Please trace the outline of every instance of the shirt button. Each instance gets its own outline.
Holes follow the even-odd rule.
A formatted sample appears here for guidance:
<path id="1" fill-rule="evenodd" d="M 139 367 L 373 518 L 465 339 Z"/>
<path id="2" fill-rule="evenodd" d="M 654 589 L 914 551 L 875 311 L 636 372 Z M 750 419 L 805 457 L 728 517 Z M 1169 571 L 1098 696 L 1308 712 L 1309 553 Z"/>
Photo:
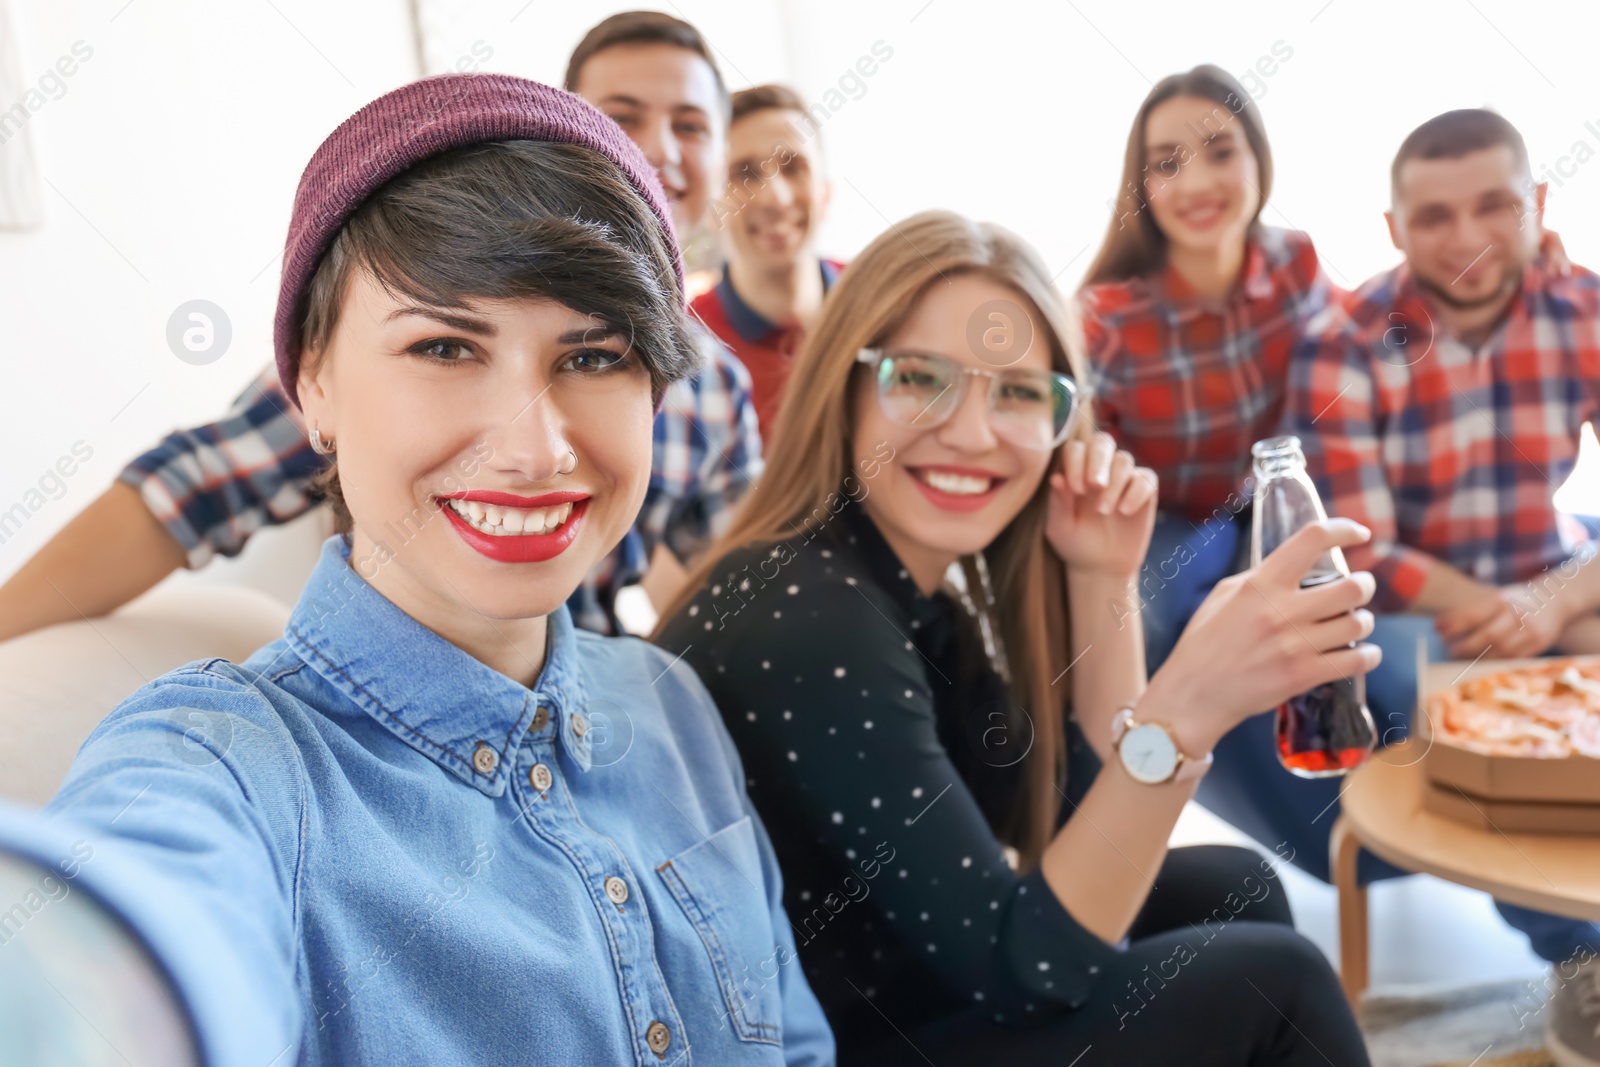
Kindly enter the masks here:
<path id="1" fill-rule="evenodd" d="M 604 888 L 607 896 L 614 904 L 621 905 L 628 899 L 629 891 L 627 884 L 623 879 L 612 876 L 605 879 Z"/>
<path id="2" fill-rule="evenodd" d="M 545 706 L 541 705 L 536 709 L 536 713 L 532 723 L 531 730 L 535 732 L 541 730 L 548 724 L 550 716 L 549 709 Z"/>
<path id="3" fill-rule="evenodd" d="M 539 762 L 531 768 L 529 774 L 529 781 L 533 788 L 542 793 L 549 790 L 553 782 L 553 777 L 549 767 Z"/>
<path id="4" fill-rule="evenodd" d="M 658 1020 L 651 1023 L 647 1030 L 646 1039 L 650 1049 L 660 1057 L 664 1054 L 670 1043 L 671 1037 L 670 1030 Z"/>
<path id="5" fill-rule="evenodd" d="M 485 775 L 492 774 L 497 764 L 497 756 L 494 750 L 485 743 L 480 741 L 473 755 L 472 762 L 477 771 Z"/>
<path id="6" fill-rule="evenodd" d="M 585 716 L 581 713 L 577 713 L 572 716 L 572 728 L 575 735 L 580 738 L 585 737 L 589 729 L 589 724 Z"/>

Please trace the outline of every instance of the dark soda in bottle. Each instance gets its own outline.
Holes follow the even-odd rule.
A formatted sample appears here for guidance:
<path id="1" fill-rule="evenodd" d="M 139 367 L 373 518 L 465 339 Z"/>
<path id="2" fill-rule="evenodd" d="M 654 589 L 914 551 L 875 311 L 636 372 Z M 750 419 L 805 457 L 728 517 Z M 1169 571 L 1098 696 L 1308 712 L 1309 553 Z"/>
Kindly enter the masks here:
<path id="1" fill-rule="evenodd" d="M 1365 703 L 1365 675 L 1359 674 L 1325 683 L 1284 702 L 1276 710 L 1276 743 L 1281 764 L 1292 773 L 1305 777 L 1323 777 L 1344 774 L 1366 759 L 1376 743 L 1376 728 Z M 1256 566 L 1281 543 L 1306 524 L 1327 518 L 1321 500 L 1307 473 L 1305 459 L 1298 437 L 1280 436 L 1256 442 L 1252 447 L 1254 486 L 1252 526 L 1252 566 Z M 1349 570 L 1340 549 L 1336 546 L 1318 560 L 1300 582 L 1304 589 L 1349 575 Z"/>

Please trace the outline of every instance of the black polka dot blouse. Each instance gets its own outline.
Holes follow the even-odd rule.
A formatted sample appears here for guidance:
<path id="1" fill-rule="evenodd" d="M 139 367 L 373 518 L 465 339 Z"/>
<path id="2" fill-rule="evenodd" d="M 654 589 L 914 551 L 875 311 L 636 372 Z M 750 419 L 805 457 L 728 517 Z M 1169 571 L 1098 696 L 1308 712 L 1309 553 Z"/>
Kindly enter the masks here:
<path id="1" fill-rule="evenodd" d="M 807 521 L 789 541 L 739 550 L 722 558 L 704 589 L 664 627 L 658 643 L 696 669 L 717 704 L 742 758 L 750 795 L 771 836 L 785 878 L 785 903 L 804 969 L 844 1048 L 857 1036 L 881 1034 L 885 1015 L 902 1029 L 967 1010 L 1020 1021 L 1078 1006 L 1116 948 L 1087 931 L 1058 903 L 1037 870 L 1020 877 L 1008 861 L 1001 837 L 1022 781 L 1021 757 L 1032 743 L 1027 717 L 1014 713 L 970 615 L 950 594 L 922 595 L 861 505 L 845 496 L 826 522 Z M 1098 768 L 1098 760 L 1072 726 L 1064 813 L 1076 805 Z"/>

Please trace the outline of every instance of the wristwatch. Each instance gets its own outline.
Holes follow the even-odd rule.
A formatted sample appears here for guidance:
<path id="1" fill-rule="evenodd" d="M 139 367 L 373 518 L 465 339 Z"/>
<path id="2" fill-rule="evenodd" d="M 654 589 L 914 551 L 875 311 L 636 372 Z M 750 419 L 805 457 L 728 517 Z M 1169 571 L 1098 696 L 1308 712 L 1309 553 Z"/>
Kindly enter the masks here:
<path id="1" fill-rule="evenodd" d="M 1135 780 L 1145 784 L 1155 785 L 1173 781 L 1191 781 L 1204 775 L 1212 765 L 1214 756 L 1209 752 L 1202 758 L 1189 758 L 1179 748 L 1170 728 L 1163 724 L 1135 722 L 1132 707 L 1124 707 L 1117 712 L 1112 725 L 1112 743 L 1125 769 Z"/>

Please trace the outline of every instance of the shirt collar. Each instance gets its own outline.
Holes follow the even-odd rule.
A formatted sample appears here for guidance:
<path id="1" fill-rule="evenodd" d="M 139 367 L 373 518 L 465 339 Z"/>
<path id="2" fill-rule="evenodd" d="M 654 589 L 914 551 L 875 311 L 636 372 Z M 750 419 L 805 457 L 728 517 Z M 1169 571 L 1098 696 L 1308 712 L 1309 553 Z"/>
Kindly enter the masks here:
<path id="1" fill-rule="evenodd" d="M 944 599 L 938 591 L 932 599 L 922 593 L 892 547 L 867 513 L 863 503 L 850 497 L 839 517 L 840 536 L 850 552 L 862 561 L 872 581 L 903 607 L 915 626 L 919 628 L 944 617 L 947 608 L 939 602 Z"/>
<path id="2" fill-rule="evenodd" d="M 1389 282 L 1389 304 L 1401 314 L 1400 322 L 1410 321 L 1426 323 L 1429 344 L 1438 339 L 1453 339 L 1453 333 L 1434 312 L 1433 299 L 1422 287 L 1408 263 L 1403 261 L 1392 272 Z M 1530 299 L 1547 288 L 1553 276 L 1543 255 L 1538 255 L 1525 265 L 1517 292 L 1512 297 L 1494 330 L 1475 350 L 1482 351 L 1504 333 L 1508 323 L 1520 315 L 1530 313 L 1532 306 Z M 1387 338 L 1395 325 L 1395 315 L 1389 315 L 1380 324 L 1375 322 L 1369 333 Z"/>
<path id="3" fill-rule="evenodd" d="M 1269 299 L 1273 294 L 1275 284 L 1266 253 L 1259 239 L 1247 237 L 1240 284 L 1233 289 L 1229 296 L 1221 299 L 1199 295 L 1181 274 L 1169 264 L 1160 271 L 1158 287 L 1162 290 L 1165 299 L 1188 310 L 1216 310 L 1233 301 Z"/>
<path id="4" fill-rule="evenodd" d="M 731 281 L 729 265 L 725 261 L 715 291 L 726 319 L 732 328 L 745 342 L 754 344 L 763 342 L 784 327 L 769 320 L 748 305 L 735 289 Z M 830 289 L 838 276 L 840 268 L 829 260 L 818 258 L 822 278 L 824 294 Z"/>
<path id="5" fill-rule="evenodd" d="M 337 533 L 324 542 L 320 557 L 285 629 L 286 642 L 314 671 L 402 741 L 484 794 L 497 797 L 505 791 L 513 758 L 542 704 L 550 714 L 540 733 L 559 735 L 564 748 L 582 770 L 590 769 L 592 758 L 584 715 L 588 693 L 570 613 L 564 604 L 548 616 L 546 659 L 532 690 L 491 668 L 413 619 L 359 576 L 349 563 L 350 547 Z"/>

